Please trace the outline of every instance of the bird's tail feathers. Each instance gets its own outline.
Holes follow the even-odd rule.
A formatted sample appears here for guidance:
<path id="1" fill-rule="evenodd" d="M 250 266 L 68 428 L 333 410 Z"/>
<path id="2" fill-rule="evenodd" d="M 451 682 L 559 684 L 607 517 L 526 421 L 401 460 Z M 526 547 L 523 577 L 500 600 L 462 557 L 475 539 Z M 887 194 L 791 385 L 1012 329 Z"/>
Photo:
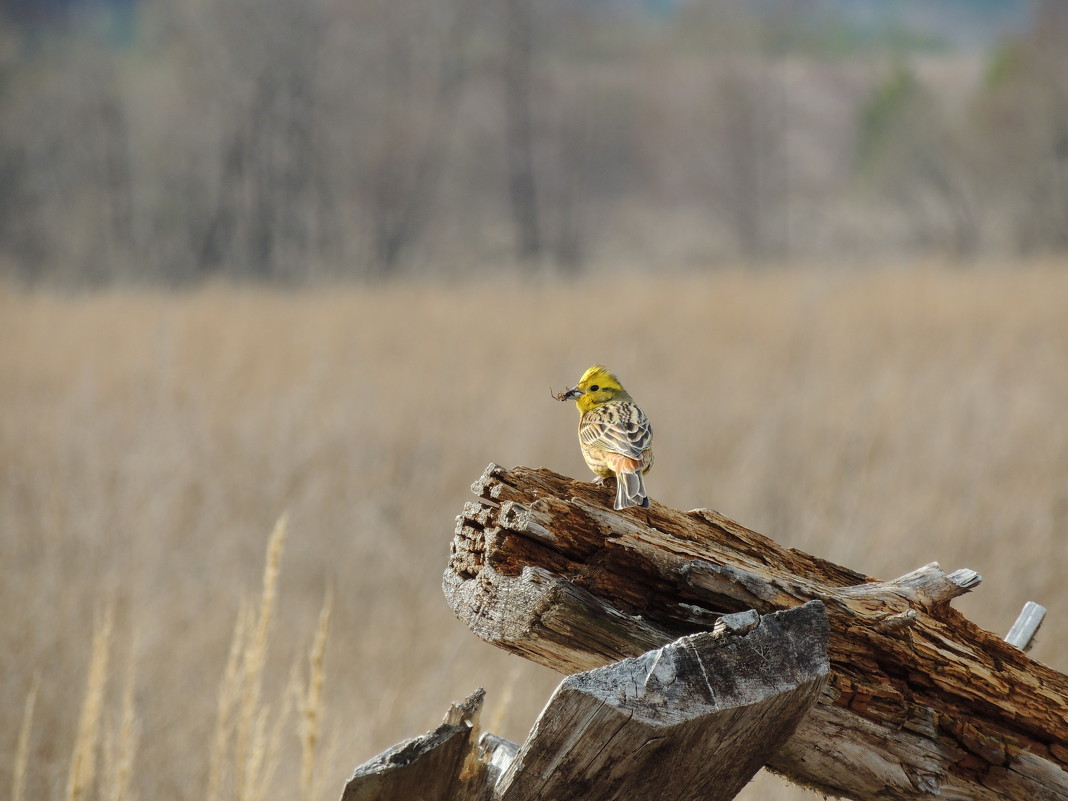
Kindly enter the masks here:
<path id="1" fill-rule="evenodd" d="M 617 487 L 615 509 L 620 510 L 631 507 L 649 508 L 649 502 L 644 483 L 644 475 L 640 472 L 623 471 L 617 474 Z"/>

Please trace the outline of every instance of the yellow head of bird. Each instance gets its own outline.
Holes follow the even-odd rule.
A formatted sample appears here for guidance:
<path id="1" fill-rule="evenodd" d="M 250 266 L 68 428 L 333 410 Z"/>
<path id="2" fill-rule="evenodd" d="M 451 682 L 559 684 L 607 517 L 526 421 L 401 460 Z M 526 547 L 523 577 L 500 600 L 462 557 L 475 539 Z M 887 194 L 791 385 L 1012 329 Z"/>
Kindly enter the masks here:
<path id="1" fill-rule="evenodd" d="M 632 400 L 617 378 L 606 366 L 598 364 L 587 369 L 576 386 L 559 396 L 561 400 L 574 399 L 581 415 L 593 408 L 610 401 L 628 401 Z"/>

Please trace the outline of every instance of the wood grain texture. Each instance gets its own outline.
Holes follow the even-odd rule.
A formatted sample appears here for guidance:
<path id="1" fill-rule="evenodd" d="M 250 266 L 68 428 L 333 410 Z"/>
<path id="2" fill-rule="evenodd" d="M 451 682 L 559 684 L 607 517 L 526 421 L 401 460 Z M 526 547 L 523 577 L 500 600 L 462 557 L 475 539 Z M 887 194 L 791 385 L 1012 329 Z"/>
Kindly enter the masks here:
<path id="1" fill-rule="evenodd" d="M 443 588 L 453 610 L 483 639 L 567 674 L 639 654 L 684 635 L 712 629 L 721 615 L 754 609 L 763 615 L 819 599 L 827 606 L 831 678 L 818 703 L 768 766 L 789 778 L 828 793 L 859 799 L 956 799 L 1048 801 L 1068 800 L 1068 679 L 964 618 L 948 602 L 978 585 L 979 576 L 968 569 L 946 574 L 934 563 L 893 581 L 876 580 L 801 551 L 787 549 L 709 509 L 682 512 L 653 503 L 650 509 L 612 510 L 612 488 L 575 481 L 547 470 L 490 466 L 472 488 L 479 500 L 468 504 L 458 519 Z"/>

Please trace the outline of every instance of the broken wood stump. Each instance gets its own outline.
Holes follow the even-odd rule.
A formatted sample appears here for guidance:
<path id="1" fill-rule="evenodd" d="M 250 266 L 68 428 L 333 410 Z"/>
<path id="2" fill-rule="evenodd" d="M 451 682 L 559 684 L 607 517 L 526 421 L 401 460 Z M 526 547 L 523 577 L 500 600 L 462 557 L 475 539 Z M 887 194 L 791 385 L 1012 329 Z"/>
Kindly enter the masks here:
<path id="1" fill-rule="evenodd" d="M 454 706 L 439 729 L 400 744 L 358 767 L 345 789 L 341 801 L 477 801 L 647 801 L 730 801 L 775 752 L 814 704 L 829 673 L 826 612 L 816 600 L 801 607 L 761 617 L 744 613 L 726 617 L 718 630 L 686 636 L 645 654 L 567 677 L 553 694 L 521 747 L 488 733 L 478 738 L 477 723 L 482 691 Z"/>
<path id="2" fill-rule="evenodd" d="M 612 510 L 611 489 L 569 479 L 551 471 L 490 466 L 472 488 L 479 500 L 467 504 L 458 519 L 443 588 L 453 611 L 484 640 L 565 673 L 582 671 L 649 651 L 688 634 L 712 630 L 723 616 L 752 608 L 763 615 L 820 599 L 827 607 L 831 677 L 818 702 L 783 748 L 770 758 L 769 767 L 795 781 L 830 794 L 866 801 L 907 800 L 936 797 L 988 801 L 1065 801 L 1068 797 L 1068 678 L 974 624 L 950 606 L 950 600 L 976 587 L 981 579 L 973 570 L 944 573 L 935 562 L 893 581 L 878 581 L 803 552 L 787 548 L 708 509 L 680 512 L 655 503 L 649 509 Z"/>
<path id="3" fill-rule="evenodd" d="M 341 801 L 400 801 L 404 799 L 420 799 L 424 801 L 480 801 L 487 798 L 490 776 L 499 774 L 499 770 L 475 757 L 479 733 L 478 720 L 484 698 L 484 691 L 480 689 L 460 703 L 454 703 L 437 729 L 399 744 L 357 767 L 343 791 Z"/>

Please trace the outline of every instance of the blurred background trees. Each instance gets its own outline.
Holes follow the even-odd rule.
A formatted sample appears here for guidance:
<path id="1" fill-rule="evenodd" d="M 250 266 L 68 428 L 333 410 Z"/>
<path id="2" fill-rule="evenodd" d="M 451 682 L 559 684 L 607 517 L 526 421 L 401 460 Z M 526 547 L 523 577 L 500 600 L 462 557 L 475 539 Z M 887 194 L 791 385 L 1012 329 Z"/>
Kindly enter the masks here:
<path id="1" fill-rule="evenodd" d="M 1057 0 L 992 0 L 968 3 L 696 0 L 505 0 L 360 0 L 193 0 L 179 5 L 155 0 L 25 0 L 0 4 L 0 274 L 34 282 L 83 285 L 125 281 L 182 284 L 214 276 L 293 282 L 493 271 L 665 270 L 711 268 L 724 263 L 849 262 L 938 255 L 966 262 L 990 255 L 1062 253 L 1068 250 L 1068 6 Z"/>

